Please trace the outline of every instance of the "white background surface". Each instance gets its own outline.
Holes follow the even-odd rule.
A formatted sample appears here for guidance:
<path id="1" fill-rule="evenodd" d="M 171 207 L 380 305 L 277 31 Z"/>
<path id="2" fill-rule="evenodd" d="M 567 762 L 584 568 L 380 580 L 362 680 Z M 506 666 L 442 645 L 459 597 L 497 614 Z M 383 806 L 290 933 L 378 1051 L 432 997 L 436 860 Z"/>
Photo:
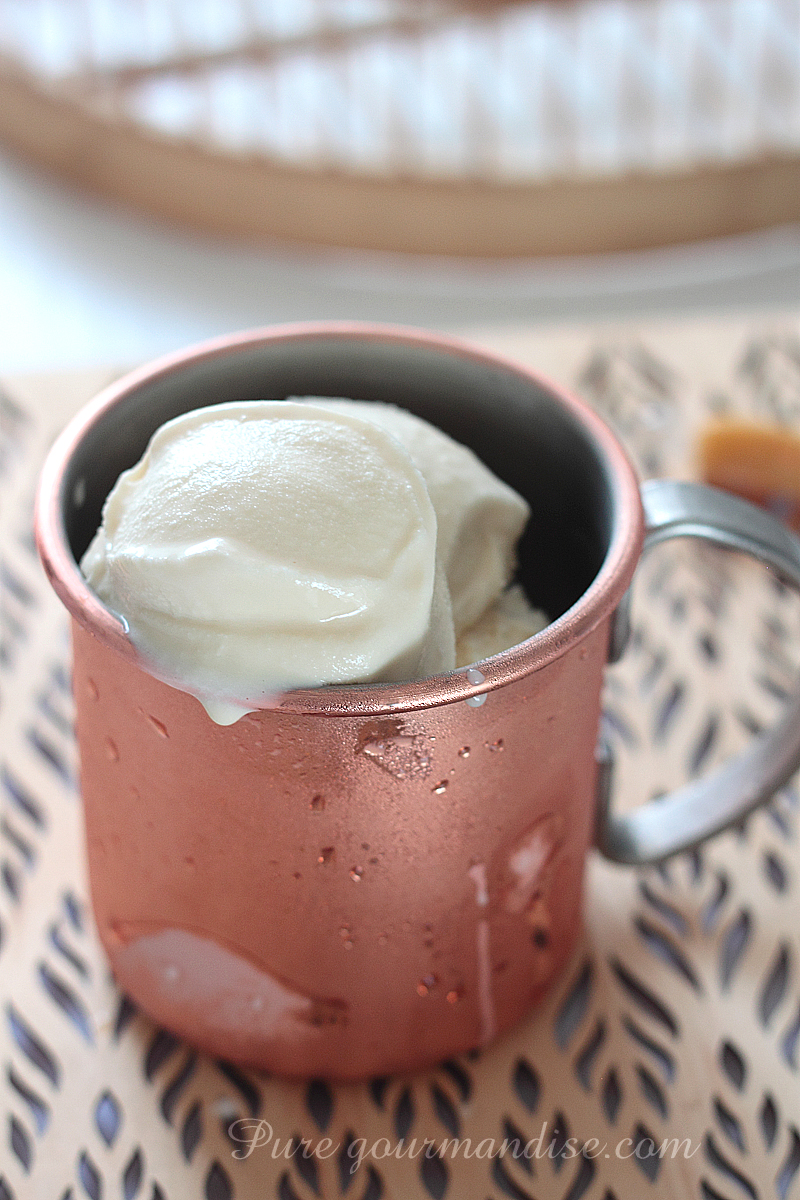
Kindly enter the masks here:
<path id="1" fill-rule="evenodd" d="M 273 322 L 328 318 L 391 321 L 442 329 L 565 322 L 623 317 L 800 308 L 800 227 L 794 226 L 725 241 L 638 254 L 503 264 L 450 262 L 278 246 L 255 248 L 212 241 L 156 224 L 75 191 L 9 157 L 0 154 L 0 373 L 11 373 L 108 364 L 126 366 L 212 335 Z"/>

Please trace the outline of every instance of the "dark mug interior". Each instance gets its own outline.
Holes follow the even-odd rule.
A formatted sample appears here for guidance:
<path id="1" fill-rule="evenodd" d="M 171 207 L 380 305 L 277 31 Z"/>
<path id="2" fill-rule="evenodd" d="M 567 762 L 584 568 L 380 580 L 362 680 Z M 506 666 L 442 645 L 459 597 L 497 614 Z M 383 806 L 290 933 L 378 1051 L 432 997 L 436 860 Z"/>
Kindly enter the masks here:
<path id="1" fill-rule="evenodd" d="M 120 473 L 139 461 L 152 435 L 162 423 L 194 408 L 234 400 L 278 399 L 307 395 L 336 396 L 393 403 L 409 409 L 473 449 L 484 463 L 528 500 L 533 514 L 519 548 L 519 578 L 532 602 L 555 619 L 573 606 L 597 576 L 611 543 L 614 520 L 614 492 L 610 465 L 589 431 L 552 390 L 509 365 L 411 339 L 383 340 L 370 334 L 340 333 L 280 337 L 229 345 L 149 375 L 97 418 L 76 448 L 65 473 L 62 494 L 65 528 L 72 553 L 79 562 L 100 522 L 103 503 Z"/>

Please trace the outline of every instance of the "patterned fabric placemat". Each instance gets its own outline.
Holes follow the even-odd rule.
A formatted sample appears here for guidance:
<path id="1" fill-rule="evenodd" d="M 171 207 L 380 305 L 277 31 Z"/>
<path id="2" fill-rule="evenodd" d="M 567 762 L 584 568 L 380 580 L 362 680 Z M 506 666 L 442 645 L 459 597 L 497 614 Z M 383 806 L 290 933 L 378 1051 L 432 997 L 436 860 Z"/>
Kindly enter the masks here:
<path id="1" fill-rule="evenodd" d="M 71 412 L 114 372 L 4 380 L 0 397 L 0 533 L 2 541 L 0 852 L 0 1200 L 310 1199 L 397 1200 L 632 1200 L 650 1196 L 715 1200 L 796 1200 L 800 1195 L 800 863 L 798 792 L 794 782 L 738 828 L 660 868 L 628 870 L 591 859 L 587 871 L 586 926 L 571 963 L 543 1006 L 491 1048 L 419 1075 L 346 1086 L 286 1082 L 205 1058 L 153 1023 L 116 991 L 96 936 L 88 904 L 71 714 L 67 622 L 36 561 L 30 528 L 35 479 L 48 444 Z M 616 759 L 616 793 L 624 806 L 656 794 L 727 755 L 779 711 L 800 662 L 800 602 L 765 572 L 737 557 L 675 544 L 644 561 L 636 585 L 633 644 L 608 681 L 605 721 Z M 694 431 L 710 411 L 768 412 L 790 421 L 800 414 L 800 319 L 788 316 L 744 320 L 563 330 L 481 331 L 475 338 L 533 364 L 582 393 L 620 429 L 644 473 L 690 473 Z"/>

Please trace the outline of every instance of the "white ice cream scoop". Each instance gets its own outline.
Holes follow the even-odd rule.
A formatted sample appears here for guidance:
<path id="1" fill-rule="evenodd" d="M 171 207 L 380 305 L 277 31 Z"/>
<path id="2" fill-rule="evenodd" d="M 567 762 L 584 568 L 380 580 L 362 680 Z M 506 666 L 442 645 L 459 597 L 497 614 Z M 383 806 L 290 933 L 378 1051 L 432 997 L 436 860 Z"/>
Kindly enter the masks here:
<path id="1" fill-rule="evenodd" d="M 199 697 L 213 718 L 225 724 L 287 688 L 359 681 L 393 681 L 449 670 L 455 665 L 452 617 L 444 576 L 436 568 L 437 518 L 422 475 L 409 453 L 391 433 L 347 408 L 268 401 L 229 403 L 192 411 L 165 424 L 153 437 L 141 462 L 122 474 L 103 507 L 103 523 L 80 564 L 87 580 L 107 606 L 126 620 L 132 640 L 161 676 Z"/>
<path id="2" fill-rule="evenodd" d="M 490 657 L 533 636 L 545 628 L 550 621 L 544 612 L 533 607 L 528 600 L 520 584 L 513 584 L 486 610 L 475 624 L 460 634 L 456 644 L 456 666 L 465 666 Z"/>
<path id="3" fill-rule="evenodd" d="M 403 444 L 424 477 L 438 521 L 438 551 L 449 586 L 456 636 L 472 626 L 485 612 L 510 581 L 516 566 L 516 544 L 531 513 L 528 504 L 517 492 L 491 472 L 471 450 L 409 411 L 390 404 L 312 397 L 306 402 L 345 414 L 362 417 L 384 429 Z"/>

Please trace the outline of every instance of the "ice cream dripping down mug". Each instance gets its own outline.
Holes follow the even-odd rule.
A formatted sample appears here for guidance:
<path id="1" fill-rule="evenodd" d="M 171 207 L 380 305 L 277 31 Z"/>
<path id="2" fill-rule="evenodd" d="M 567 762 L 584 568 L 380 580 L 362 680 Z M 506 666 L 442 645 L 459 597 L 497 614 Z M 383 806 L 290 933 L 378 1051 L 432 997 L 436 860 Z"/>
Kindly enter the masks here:
<path id="1" fill-rule="evenodd" d="M 452 339 L 394 327 L 326 324 L 274 328 L 224 337 L 161 360 L 113 384 L 71 422 L 53 448 L 42 474 L 37 507 L 37 540 L 47 573 L 73 619 L 74 681 L 91 894 L 99 932 L 120 986 L 156 1020 L 216 1055 L 290 1075 L 350 1079 L 415 1068 L 491 1041 L 535 1004 L 568 958 L 579 928 L 584 861 L 591 846 L 621 863 L 660 861 L 719 831 L 773 793 L 800 764 L 800 699 L 791 700 L 778 724 L 717 773 L 624 816 L 613 811 L 606 756 L 597 752 L 603 670 L 624 648 L 628 589 L 644 544 L 686 535 L 750 553 L 800 588 L 800 544 L 783 526 L 738 499 L 693 484 L 658 481 L 640 487 L 625 454 L 603 422 L 578 400 L 528 370 Z M 520 577 L 532 600 L 554 619 L 538 636 L 469 668 L 413 682 L 340 686 L 287 692 L 226 728 L 213 723 L 197 699 L 149 670 L 118 620 L 88 588 L 77 566 L 99 522 L 103 502 L 121 471 L 138 461 L 154 431 L 170 417 L 214 402 L 294 396 L 338 396 L 403 405 L 474 449 L 487 465 L 527 498 L 534 514 L 520 547 Z"/>

